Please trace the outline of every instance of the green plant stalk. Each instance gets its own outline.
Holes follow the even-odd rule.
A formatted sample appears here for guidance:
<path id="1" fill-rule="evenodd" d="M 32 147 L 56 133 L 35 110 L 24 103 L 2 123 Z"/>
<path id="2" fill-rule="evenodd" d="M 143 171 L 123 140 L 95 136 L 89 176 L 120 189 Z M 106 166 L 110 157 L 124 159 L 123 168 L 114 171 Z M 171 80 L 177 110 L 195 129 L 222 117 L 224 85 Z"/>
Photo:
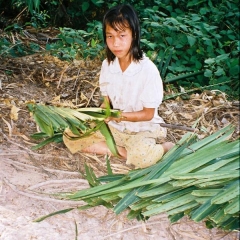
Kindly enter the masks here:
<path id="1" fill-rule="evenodd" d="M 202 74 L 205 72 L 203 71 L 197 71 L 195 72 L 182 74 L 175 76 L 177 77 L 166 78 L 164 81 L 164 83 L 168 83 L 179 80 L 184 79 L 198 75 Z"/>
<path id="2" fill-rule="evenodd" d="M 200 90 L 203 91 L 201 90 L 205 90 L 209 88 L 217 87 L 224 84 L 228 84 L 232 82 L 231 80 L 229 81 L 227 81 L 219 83 L 212 84 L 207 86 L 199 87 L 188 90 L 187 90 L 184 92 L 174 94 L 170 95 L 168 95 L 164 96 L 164 101 L 167 100 L 178 97 L 179 96 L 192 93 Z"/>

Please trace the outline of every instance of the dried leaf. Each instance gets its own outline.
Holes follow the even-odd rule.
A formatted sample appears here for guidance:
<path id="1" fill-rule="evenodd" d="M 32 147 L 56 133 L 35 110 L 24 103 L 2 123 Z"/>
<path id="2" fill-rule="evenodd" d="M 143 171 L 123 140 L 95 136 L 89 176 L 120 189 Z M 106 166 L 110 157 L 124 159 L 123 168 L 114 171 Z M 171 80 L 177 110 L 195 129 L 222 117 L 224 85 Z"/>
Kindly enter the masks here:
<path id="1" fill-rule="evenodd" d="M 179 113 L 180 115 L 186 119 L 190 120 L 193 119 L 192 114 L 186 113 Z"/>
<path id="2" fill-rule="evenodd" d="M 21 109 L 19 108 L 14 105 L 12 105 L 11 112 L 10 113 L 10 117 L 12 120 L 17 121 L 18 119 L 18 111 Z"/>
<path id="3" fill-rule="evenodd" d="M 52 101 L 50 102 L 55 103 L 61 102 L 60 101 L 60 95 L 55 97 L 54 97 Z"/>
<path id="4" fill-rule="evenodd" d="M 9 131 L 9 137 L 12 137 L 12 127 L 10 123 L 8 122 L 3 118 L 2 118 L 4 122 L 5 122 L 8 127 Z"/>

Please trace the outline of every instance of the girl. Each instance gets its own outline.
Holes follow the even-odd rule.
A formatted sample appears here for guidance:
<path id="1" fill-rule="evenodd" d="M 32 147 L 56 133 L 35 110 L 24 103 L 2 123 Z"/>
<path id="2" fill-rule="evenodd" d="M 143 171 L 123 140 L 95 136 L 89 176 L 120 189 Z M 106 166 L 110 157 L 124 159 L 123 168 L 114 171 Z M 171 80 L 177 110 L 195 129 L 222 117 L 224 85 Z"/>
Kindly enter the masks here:
<path id="1" fill-rule="evenodd" d="M 103 19 L 103 35 L 106 48 L 107 59 L 103 60 L 100 76 L 100 91 L 105 100 L 101 107 L 105 108 L 106 101 L 114 109 L 121 110 L 121 118 L 111 118 L 105 119 L 109 127 L 115 140 L 119 154 L 122 158 L 127 160 L 126 164 L 132 164 L 137 168 L 143 168 L 155 164 L 174 144 L 170 142 L 166 142 L 162 144 L 157 144 L 155 139 L 166 137 L 166 130 L 158 125 L 164 121 L 158 114 L 158 108 L 162 101 L 163 95 L 163 90 L 162 81 L 158 70 L 151 60 L 144 55 L 140 48 L 140 24 L 135 10 L 129 5 L 124 4 L 113 7 L 106 13 Z M 72 141 L 64 138 L 65 143 L 72 153 L 79 151 L 90 153 L 103 154 L 111 154 L 101 133 L 97 132 L 87 138 Z"/>

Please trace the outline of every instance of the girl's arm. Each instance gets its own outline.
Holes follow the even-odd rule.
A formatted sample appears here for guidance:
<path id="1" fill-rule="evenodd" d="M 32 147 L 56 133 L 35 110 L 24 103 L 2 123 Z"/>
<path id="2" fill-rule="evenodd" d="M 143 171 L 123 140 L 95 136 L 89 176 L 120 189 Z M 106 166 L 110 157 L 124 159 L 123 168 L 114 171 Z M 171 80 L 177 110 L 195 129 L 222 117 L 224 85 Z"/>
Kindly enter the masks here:
<path id="1" fill-rule="evenodd" d="M 153 108 L 143 108 L 143 110 L 135 112 L 122 112 L 121 117 L 120 116 L 121 120 L 119 121 L 128 121 L 133 122 L 146 121 L 150 121 L 154 116 L 155 109 Z"/>
<path id="2" fill-rule="evenodd" d="M 122 112 L 119 118 L 110 117 L 106 119 L 105 118 L 105 122 L 114 121 L 118 122 L 125 121 L 135 122 L 146 121 L 150 121 L 154 116 L 155 109 L 153 108 L 143 108 L 143 110 L 134 112 Z"/>
<path id="3" fill-rule="evenodd" d="M 142 121 L 150 121 L 154 116 L 155 109 L 153 108 L 142 108 L 144 109 L 139 111 L 133 112 L 122 112 L 119 118 L 110 117 L 104 120 L 107 122 L 112 121 L 114 121 L 118 122 L 123 121 L 137 122 Z M 108 96 L 104 96 L 104 100 L 102 104 L 99 106 L 102 108 L 106 108 L 108 103 L 109 104 L 111 105 L 111 104 L 110 100 Z"/>

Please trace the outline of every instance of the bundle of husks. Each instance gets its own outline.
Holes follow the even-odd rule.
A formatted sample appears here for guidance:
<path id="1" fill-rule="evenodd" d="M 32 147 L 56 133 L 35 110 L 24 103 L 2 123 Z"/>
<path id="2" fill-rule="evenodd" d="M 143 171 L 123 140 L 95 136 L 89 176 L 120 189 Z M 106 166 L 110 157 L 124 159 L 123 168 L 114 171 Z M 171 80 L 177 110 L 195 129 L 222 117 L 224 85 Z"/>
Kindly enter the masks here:
<path id="1" fill-rule="evenodd" d="M 86 165 L 86 177 L 91 188 L 82 190 L 72 193 L 59 193 L 60 198 L 76 200 L 82 200 L 88 204 L 78 207 L 79 211 L 101 205 L 111 208 L 117 215 L 128 208 L 129 212 L 128 215 L 129 219 L 137 218 L 139 220 L 146 220 L 152 216 L 163 212 L 167 213 L 171 222 L 176 222 L 185 215 L 189 216 L 193 220 L 197 222 L 204 220 L 208 228 L 215 227 L 230 231 L 235 230 L 239 230 L 239 140 L 231 141 L 228 140 L 235 129 L 231 124 L 209 136 L 199 141 L 194 133 L 187 133 L 159 162 L 152 166 L 144 169 L 133 170 L 126 174 L 113 174 L 111 170 L 109 161 L 107 161 L 108 169 L 108 175 L 97 178 L 92 170 Z M 35 221 L 40 221 L 50 216 L 72 210 L 72 208 L 52 213 Z M 77 129 L 81 129 L 82 124 L 87 125 L 84 121 L 77 124 Z M 92 119 L 92 111 L 87 121 L 96 121 L 96 118 Z M 43 112 L 48 116 L 52 114 L 51 112 Z M 70 115 L 66 119 L 72 122 Z M 99 121 L 99 123 L 103 122 L 104 117 Z M 43 127 L 37 122 L 41 129 Z M 34 109 L 39 109 L 35 105 Z M 106 116 L 106 112 L 101 113 Z"/>

